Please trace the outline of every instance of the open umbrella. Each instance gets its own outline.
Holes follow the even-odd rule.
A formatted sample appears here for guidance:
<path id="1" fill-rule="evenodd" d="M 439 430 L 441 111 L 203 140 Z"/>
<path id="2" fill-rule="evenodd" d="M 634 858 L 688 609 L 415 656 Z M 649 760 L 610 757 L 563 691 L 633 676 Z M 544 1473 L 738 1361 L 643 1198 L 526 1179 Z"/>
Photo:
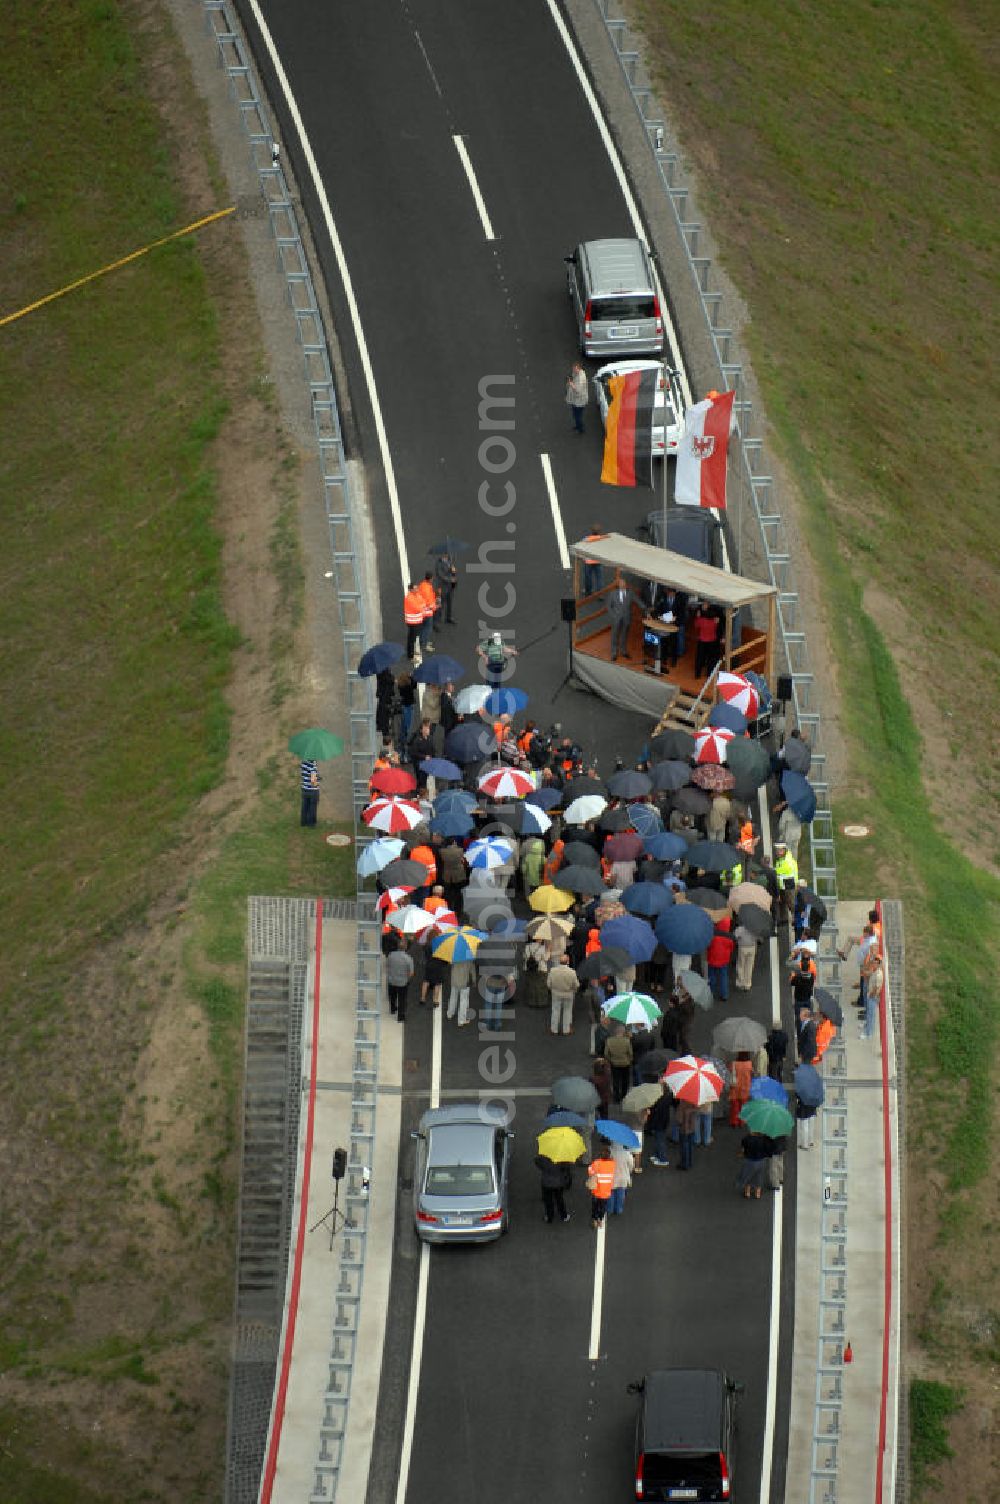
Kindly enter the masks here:
<path id="1" fill-rule="evenodd" d="M 513 848 L 510 842 L 498 836 L 489 836 L 473 841 L 466 850 L 466 860 L 471 868 L 492 871 L 499 867 L 509 865 L 513 856 Z"/>
<path id="2" fill-rule="evenodd" d="M 405 655 L 402 645 L 387 641 L 376 644 L 365 652 L 359 660 L 357 671 L 360 677 L 371 677 L 392 666 Z"/>
<path id="3" fill-rule="evenodd" d="M 591 1112 L 598 1104 L 600 1100 L 599 1094 L 591 1081 L 578 1076 L 562 1076 L 554 1082 L 551 1089 L 552 1100 L 558 1106 L 567 1110 L 582 1113 Z"/>
<path id="4" fill-rule="evenodd" d="M 419 765 L 421 771 L 437 780 L 448 781 L 459 780 L 462 776 L 462 770 L 457 764 L 445 758 L 431 757 L 422 760 Z"/>
<path id="5" fill-rule="evenodd" d="M 403 886 L 410 886 L 414 888 L 426 885 L 427 877 L 427 869 L 422 862 L 402 858 L 393 860 L 384 866 L 380 874 L 380 881 L 384 888 Z"/>
<path id="6" fill-rule="evenodd" d="M 665 760 L 655 765 L 650 772 L 654 790 L 666 792 L 675 792 L 690 782 L 692 770 L 688 762 L 676 760 Z"/>
<path id="7" fill-rule="evenodd" d="M 805 823 L 810 823 L 815 816 L 817 805 L 816 795 L 812 786 L 803 774 L 793 771 L 786 771 L 781 778 L 781 786 L 784 799 L 799 819 Z"/>
<path id="8" fill-rule="evenodd" d="M 753 684 L 744 676 L 721 670 L 717 678 L 717 689 L 720 700 L 736 708 L 747 719 L 751 720 L 756 718 L 759 712 L 759 695 Z"/>
<path id="9" fill-rule="evenodd" d="M 767 1032 L 763 1025 L 752 1019 L 737 1015 L 733 1015 L 724 1019 L 714 1030 L 712 1036 L 713 1048 L 729 1054 L 736 1054 L 742 1052 L 755 1052 L 762 1047 L 767 1036 Z"/>
<path id="10" fill-rule="evenodd" d="M 507 715 L 514 716 L 526 708 L 530 697 L 526 692 L 518 688 L 509 686 L 491 690 L 482 707 L 482 711 L 493 716 Z"/>
<path id="11" fill-rule="evenodd" d="M 556 875 L 560 888 L 578 895 L 596 896 L 603 890 L 604 881 L 599 869 L 589 865 L 580 864 L 561 867 Z"/>
<path id="12" fill-rule="evenodd" d="M 719 890 L 706 887 L 688 888 L 684 893 L 678 895 L 678 900 L 693 904 L 713 915 L 725 911 L 728 906 L 726 898 Z"/>
<path id="13" fill-rule="evenodd" d="M 310 728 L 294 734 L 288 741 L 288 749 L 301 759 L 309 761 L 326 761 L 341 755 L 344 749 L 344 744 L 342 738 L 322 728 Z"/>
<path id="14" fill-rule="evenodd" d="M 656 807 L 647 803 L 632 803 L 627 806 L 632 827 L 643 837 L 648 836 L 662 832 L 663 827 L 661 815 Z"/>
<path id="15" fill-rule="evenodd" d="M 534 789 L 534 782 L 530 775 L 518 769 L 510 768 L 498 768 L 489 771 L 479 777 L 477 786 L 491 798 L 512 800 L 521 798 Z"/>
<path id="16" fill-rule="evenodd" d="M 695 787 L 687 786 L 679 790 L 671 796 L 672 807 L 680 812 L 697 816 L 705 814 L 710 810 L 712 801 L 708 793 Z"/>
<path id="17" fill-rule="evenodd" d="M 729 895 L 730 906 L 735 910 L 741 909 L 746 905 L 752 904 L 770 913 L 772 904 L 771 896 L 763 886 L 750 882 L 743 882 L 731 888 Z"/>
<path id="18" fill-rule="evenodd" d="M 814 993 L 813 998 L 821 1014 L 832 1022 L 839 1029 L 843 1024 L 843 1011 L 840 1003 L 827 989 L 817 988 Z"/>
<path id="19" fill-rule="evenodd" d="M 734 789 L 736 782 L 735 776 L 729 768 L 718 764 L 706 763 L 700 765 L 692 771 L 691 783 L 699 788 L 714 793 L 722 792 Z"/>
<path id="20" fill-rule="evenodd" d="M 628 1025 L 640 1025 L 650 1028 L 662 1015 L 662 1011 L 650 995 L 637 992 L 627 992 L 617 994 L 607 999 L 602 1005 L 602 1011 L 606 1018 Z"/>
<path id="21" fill-rule="evenodd" d="M 413 774 L 402 768 L 396 767 L 388 767 L 375 771 L 370 780 L 370 786 L 373 790 L 386 794 L 408 794 L 416 787 L 416 780 Z"/>
<path id="22" fill-rule="evenodd" d="M 630 968 L 633 963 L 632 958 L 626 950 L 617 946 L 607 946 L 586 956 L 577 968 L 577 974 L 581 981 L 598 979 L 618 975 Z"/>
<path id="23" fill-rule="evenodd" d="M 688 844 L 682 836 L 672 832 L 663 832 L 651 837 L 644 837 L 643 844 L 645 851 L 656 860 L 667 862 L 674 861 L 686 856 L 688 849 Z"/>
<path id="24" fill-rule="evenodd" d="M 718 703 L 710 712 L 708 719 L 708 726 L 730 730 L 736 735 L 744 735 L 747 730 L 747 718 L 739 709 L 732 705 L 724 703 Z"/>
<path id="25" fill-rule="evenodd" d="M 527 933 L 532 940 L 550 943 L 554 943 L 563 939 L 572 931 L 572 922 L 556 914 L 547 914 L 527 922 Z"/>
<path id="26" fill-rule="evenodd" d="M 631 1088 L 626 1094 L 621 1103 L 622 1109 L 627 1112 L 641 1112 L 650 1108 L 660 1100 L 663 1094 L 662 1084 L 658 1081 L 654 1083 L 642 1083 Z"/>
<path id="27" fill-rule="evenodd" d="M 689 867 L 715 873 L 721 872 L 730 868 L 741 861 L 741 855 L 735 847 L 725 842 L 704 840 L 696 843 L 689 848 L 686 859 Z"/>
<path id="28" fill-rule="evenodd" d="M 736 911 L 738 923 L 744 927 L 749 934 L 757 938 L 761 938 L 772 933 L 772 920 L 769 912 L 752 903 L 746 903 Z"/>
<path id="29" fill-rule="evenodd" d="M 432 930 L 437 936 L 456 931 L 461 927 L 458 915 L 452 910 L 445 908 L 436 908 L 432 911 L 434 920 Z"/>
<path id="30" fill-rule="evenodd" d="M 543 835 L 552 827 L 552 820 L 542 807 L 523 800 L 506 807 L 501 822 L 515 834 L 524 836 Z"/>
<path id="31" fill-rule="evenodd" d="M 573 893 L 548 884 L 543 884 L 532 892 L 528 900 L 530 908 L 538 913 L 556 913 L 563 912 L 571 907 L 575 901 Z"/>
<path id="32" fill-rule="evenodd" d="M 770 758 L 765 748 L 758 742 L 746 737 L 735 738 L 728 744 L 726 758 L 727 764 L 736 777 L 738 790 L 744 798 L 767 781 L 770 771 Z"/>
<path id="33" fill-rule="evenodd" d="M 629 912 L 642 917 L 656 917 L 673 903 L 673 894 L 661 884 L 649 882 L 639 882 L 630 885 L 622 892 L 621 899 L 624 906 Z"/>
<path id="34" fill-rule="evenodd" d="M 822 924 L 827 920 L 828 912 L 824 901 L 810 889 L 801 885 L 798 891 L 798 896 L 812 912 L 812 917 Z"/>
<path id="35" fill-rule="evenodd" d="M 526 797 L 525 803 L 534 804 L 547 811 L 553 809 L 563 802 L 563 792 L 554 787 L 544 786 L 529 793 Z"/>
<path id="36" fill-rule="evenodd" d="M 487 938 L 485 933 L 469 926 L 464 926 L 457 929 L 453 929 L 431 942 L 432 954 L 450 963 L 468 961 L 474 958 L 482 941 Z"/>
<path id="37" fill-rule="evenodd" d="M 812 752 L 808 743 L 798 736 L 790 736 L 784 743 L 780 753 L 787 769 L 798 772 L 804 775 L 808 773 L 812 758 Z"/>
<path id="38" fill-rule="evenodd" d="M 456 660 L 445 654 L 437 654 L 427 658 L 413 671 L 414 682 L 441 686 L 449 682 L 454 682 L 464 677 L 466 672 L 465 668 Z"/>
<path id="39" fill-rule="evenodd" d="M 563 791 L 564 799 L 567 804 L 579 798 L 593 795 L 602 797 L 602 807 L 606 800 L 607 788 L 602 780 L 592 775 L 586 774 L 581 774 L 567 782 Z"/>
<path id="40" fill-rule="evenodd" d="M 405 884 L 388 887 L 379 895 L 375 905 L 377 912 L 385 914 L 398 907 L 415 889 L 415 885 Z"/>
<path id="41" fill-rule="evenodd" d="M 390 834 L 410 830 L 423 821 L 423 814 L 417 805 L 401 798 L 389 796 L 376 799 L 362 811 L 362 818 L 370 827 Z"/>
<path id="42" fill-rule="evenodd" d="M 435 814 L 429 822 L 429 831 L 448 837 L 461 838 L 471 833 L 474 828 L 474 822 L 470 814 L 456 806 L 446 810 L 441 814 Z"/>
<path id="43" fill-rule="evenodd" d="M 543 1133 L 538 1134 L 538 1154 L 543 1155 L 554 1164 L 571 1164 L 586 1152 L 586 1147 L 575 1128 L 546 1128 Z"/>
<path id="44" fill-rule="evenodd" d="M 630 915 L 610 920 L 601 929 L 602 946 L 615 946 L 626 950 L 634 963 L 642 963 L 650 960 L 656 948 L 656 937 L 648 924 L 643 920 Z"/>
<path id="45" fill-rule="evenodd" d="M 641 1150 L 642 1146 L 642 1139 L 639 1133 L 627 1125 L 618 1121 L 604 1118 L 596 1120 L 594 1126 L 595 1131 L 608 1141 L 636 1151 Z"/>
<path id="46" fill-rule="evenodd" d="M 793 1078 L 794 1088 L 799 1099 L 805 1106 L 818 1107 L 823 1103 L 825 1093 L 824 1081 L 818 1071 L 810 1064 L 803 1062 L 796 1067 Z"/>
<path id="47" fill-rule="evenodd" d="M 563 818 L 566 825 L 582 825 L 599 817 L 606 806 L 606 800 L 600 795 L 591 794 L 574 798 L 565 812 Z"/>
<path id="48" fill-rule="evenodd" d="M 764 1099 L 772 1101 L 783 1107 L 787 1108 L 788 1102 L 788 1094 L 781 1082 L 769 1076 L 757 1076 L 751 1081 L 750 1096 L 752 1100 Z"/>
<path id="49" fill-rule="evenodd" d="M 468 542 L 449 536 L 441 542 L 431 545 L 427 551 L 429 555 L 438 557 L 447 554 L 453 556 L 468 551 L 471 546 Z"/>
<path id="50" fill-rule="evenodd" d="M 474 715 L 479 713 L 492 692 L 488 684 L 478 683 L 463 687 L 454 695 L 454 707 L 459 715 Z"/>
<path id="51" fill-rule="evenodd" d="M 787 1108 L 775 1102 L 759 1098 L 746 1101 L 740 1114 L 741 1121 L 754 1132 L 773 1138 L 781 1137 L 790 1133 L 794 1126 L 794 1118 Z"/>
<path id="52" fill-rule="evenodd" d="M 604 810 L 598 821 L 599 829 L 613 833 L 621 833 L 631 828 L 631 820 L 627 807 L 617 807 Z"/>
<path id="53" fill-rule="evenodd" d="M 405 935 L 418 935 L 423 933 L 435 923 L 435 915 L 416 905 L 408 904 L 392 911 L 388 917 L 388 925 Z"/>
<path id="54" fill-rule="evenodd" d="M 364 877 L 371 876 L 382 871 L 385 866 L 397 858 L 405 848 L 403 841 L 393 837 L 381 837 L 372 841 L 363 847 L 357 859 L 357 872 Z"/>
<path id="55" fill-rule="evenodd" d="M 614 797 L 627 800 L 640 798 L 651 792 L 652 782 L 648 775 L 637 770 L 624 768 L 616 772 L 608 779 L 607 786 L 609 791 Z"/>
<path id="56" fill-rule="evenodd" d="M 482 761 L 496 752 L 496 741 L 491 731 L 483 723 L 466 722 L 456 725 L 446 736 L 444 744 L 444 753 L 450 759 L 463 765 Z"/>
<path id="57" fill-rule="evenodd" d="M 678 1057 L 678 1051 L 662 1048 L 657 1048 L 645 1052 L 640 1057 L 638 1063 L 640 1075 L 643 1080 L 656 1083 L 658 1090 L 662 1090 L 660 1078 L 670 1062 Z"/>
<path id="58" fill-rule="evenodd" d="M 636 831 L 622 831 L 608 837 L 605 842 L 604 849 L 604 855 L 613 862 L 627 862 L 637 860 L 643 851 L 643 839 Z"/>
<path id="59" fill-rule="evenodd" d="M 723 1087 L 723 1081 L 711 1061 L 691 1055 L 679 1056 L 667 1066 L 662 1079 L 676 1099 L 697 1105 L 704 1105 L 718 1100 Z"/>
<path id="60" fill-rule="evenodd" d="M 727 746 L 733 739 L 733 733 L 722 728 L 714 727 L 705 727 L 695 735 L 695 759 L 696 763 L 722 763 L 726 761 Z"/>
<path id="61" fill-rule="evenodd" d="M 708 913 L 694 905 L 676 903 L 658 917 L 655 928 L 656 939 L 670 952 L 689 956 L 701 952 L 708 946 L 714 934 L 714 923 Z"/>
<path id="62" fill-rule="evenodd" d="M 699 974 L 687 969 L 682 969 L 677 975 L 676 980 L 696 1005 L 706 1010 L 711 1008 L 714 1003 L 714 998 L 710 987 L 706 979 Z"/>
<path id="63" fill-rule="evenodd" d="M 667 760 L 686 761 L 694 755 L 694 737 L 689 733 L 679 729 L 671 729 L 658 734 L 651 739 L 648 749 L 650 761 Z"/>
<path id="64" fill-rule="evenodd" d="M 569 1111 L 562 1108 L 552 1107 L 546 1112 L 544 1121 L 547 1128 L 565 1127 L 574 1129 L 584 1132 L 590 1132 L 590 1124 L 587 1118 L 578 1113 Z"/>
<path id="65" fill-rule="evenodd" d="M 596 850 L 586 842 L 578 840 L 572 840 L 565 843 L 563 851 L 563 860 L 568 865 L 579 865 L 600 868 L 600 858 Z"/>
<path id="66" fill-rule="evenodd" d="M 477 796 L 465 788 L 449 788 L 439 792 L 433 803 L 433 809 L 436 814 L 442 814 L 457 809 L 464 813 L 471 813 L 477 806 Z"/>

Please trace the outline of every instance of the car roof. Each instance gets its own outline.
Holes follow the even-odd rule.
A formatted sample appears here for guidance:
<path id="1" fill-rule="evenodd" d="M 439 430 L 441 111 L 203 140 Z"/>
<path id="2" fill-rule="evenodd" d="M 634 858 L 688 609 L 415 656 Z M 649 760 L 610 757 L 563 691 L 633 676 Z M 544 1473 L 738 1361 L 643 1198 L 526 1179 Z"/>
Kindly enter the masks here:
<path id="1" fill-rule="evenodd" d="M 723 1409 L 724 1377 L 718 1370 L 672 1369 L 651 1372 L 646 1378 L 644 1396 L 644 1449 L 651 1452 L 705 1452 L 719 1449 Z"/>
<path id="2" fill-rule="evenodd" d="M 429 1141 L 428 1163 L 434 1165 L 450 1165 L 483 1166 L 492 1164 L 492 1151 L 494 1127 L 488 1124 L 457 1123 L 437 1125 Z"/>
<path id="3" fill-rule="evenodd" d="M 595 379 L 616 374 L 624 374 L 641 370 L 663 370 L 663 361 L 635 359 L 609 363 L 597 370 L 595 374 Z"/>
<path id="4" fill-rule="evenodd" d="M 465 1124 L 471 1127 L 505 1128 L 510 1120 L 508 1108 L 490 1103 L 473 1101 L 453 1104 L 425 1111 L 420 1120 L 420 1130 L 438 1129 L 445 1125 Z"/>

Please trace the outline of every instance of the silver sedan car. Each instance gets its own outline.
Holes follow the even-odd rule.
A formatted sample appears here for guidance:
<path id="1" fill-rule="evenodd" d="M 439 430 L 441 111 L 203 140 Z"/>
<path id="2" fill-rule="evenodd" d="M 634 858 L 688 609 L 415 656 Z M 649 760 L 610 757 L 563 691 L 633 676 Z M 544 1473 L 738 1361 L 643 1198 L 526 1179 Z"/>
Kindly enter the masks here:
<path id="1" fill-rule="evenodd" d="M 506 1108 L 471 1102 L 425 1111 L 415 1134 L 414 1212 L 417 1237 L 429 1243 L 489 1242 L 507 1232 L 509 1224 L 508 1191 L 512 1133 L 509 1127 L 510 1116 Z"/>
<path id="2" fill-rule="evenodd" d="M 684 402 L 675 373 L 656 361 L 648 360 L 632 360 L 608 364 L 599 369 L 591 380 L 602 423 L 606 427 L 610 398 L 609 382 L 613 376 L 654 369 L 660 373 L 654 400 L 652 447 L 655 458 L 664 454 L 675 455 L 683 432 L 684 420 Z"/>

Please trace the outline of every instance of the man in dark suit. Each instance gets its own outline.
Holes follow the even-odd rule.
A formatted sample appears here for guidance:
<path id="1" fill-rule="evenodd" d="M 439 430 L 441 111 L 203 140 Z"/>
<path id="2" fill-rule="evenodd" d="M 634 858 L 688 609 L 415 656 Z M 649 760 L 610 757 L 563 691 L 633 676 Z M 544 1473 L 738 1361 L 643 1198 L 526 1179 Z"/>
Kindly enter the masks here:
<path id="1" fill-rule="evenodd" d="M 642 604 L 636 595 L 627 585 L 623 577 L 619 577 L 606 599 L 606 610 L 611 622 L 611 660 L 616 661 L 620 653 L 628 660 L 628 641 L 633 605 L 642 609 Z"/>

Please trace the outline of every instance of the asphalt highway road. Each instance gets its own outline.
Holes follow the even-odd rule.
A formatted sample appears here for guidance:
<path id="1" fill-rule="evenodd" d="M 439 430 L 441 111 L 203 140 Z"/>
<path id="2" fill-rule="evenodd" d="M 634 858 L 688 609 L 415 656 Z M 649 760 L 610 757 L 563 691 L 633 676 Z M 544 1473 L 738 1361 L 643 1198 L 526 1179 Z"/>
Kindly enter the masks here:
<path id="1" fill-rule="evenodd" d="M 568 664 L 558 600 L 570 590 L 539 456 L 549 455 L 565 537 L 577 541 L 594 521 L 631 534 L 658 498 L 600 486 L 600 422 L 592 405 L 584 437 L 574 434 L 563 386 L 577 347 L 561 259 L 582 239 L 633 233 L 622 195 L 573 69 L 543 0 L 445 4 L 440 0 L 369 0 L 354 6 L 268 0 L 262 6 L 308 134 L 350 270 L 398 490 L 401 534 L 396 529 L 377 431 L 342 282 L 290 118 L 246 3 L 240 5 L 303 190 L 341 339 L 375 521 L 384 636 L 402 640 L 403 546 L 412 578 L 430 566 L 429 545 L 456 533 L 470 544 L 454 606 L 458 624 L 436 638 L 476 678 L 474 649 L 487 626 L 513 627 L 521 655 L 513 682 L 527 690 L 538 722 L 556 720 L 610 771 L 616 754 L 632 762 L 650 728 L 640 720 L 570 688 L 553 699 Z M 573 1193 L 574 1220 L 566 1227 L 544 1226 L 532 1157 L 546 1098 L 532 1093 L 566 1070 L 589 1070 L 586 1030 L 556 1041 L 547 1034 L 547 1016 L 517 1009 L 515 1027 L 517 1115 L 510 1236 L 487 1248 L 432 1251 L 426 1329 L 408 1501 L 608 1500 L 629 1498 L 634 1406 L 624 1386 L 652 1366 L 722 1366 L 747 1384 L 741 1411 L 737 1498 L 757 1498 L 766 1388 L 771 1219 L 779 1199 L 747 1204 L 735 1192 L 737 1134 L 723 1126 L 688 1176 L 647 1166 L 623 1215 L 609 1227 L 600 1359 L 588 1362 L 595 1242 L 581 1183 Z M 392 1304 L 371 1486 L 372 1504 L 394 1499 L 417 1267 L 408 1187 L 400 1189 Z M 413 1006 L 407 1023 L 404 1132 L 415 1126 L 429 1087 L 431 1013 Z M 476 1097 L 481 1086 L 478 1030 L 445 1031 L 442 1088 Z M 490 432 L 509 442 L 515 458 L 503 475 L 485 469 L 481 445 Z M 757 987 L 737 1008 L 769 1021 L 770 985 L 762 956 Z M 513 392 L 514 408 L 492 409 L 493 428 L 480 427 L 481 383 L 495 394 Z M 517 494 L 511 511 L 490 518 L 478 499 L 485 480 L 494 504 L 509 481 Z M 461 135 L 495 239 L 488 239 L 454 136 Z M 514 562 L 513 573 L 468 573 L 479 558 Z M 707 1044 L 718 1010 L 698 1017 L 694 1046 Z M 516 597 L 509 617 L 490 617 L 509 580 Z M 408 1137 L 401 1152 L 404 1180 L 413 1163 Z"/>

